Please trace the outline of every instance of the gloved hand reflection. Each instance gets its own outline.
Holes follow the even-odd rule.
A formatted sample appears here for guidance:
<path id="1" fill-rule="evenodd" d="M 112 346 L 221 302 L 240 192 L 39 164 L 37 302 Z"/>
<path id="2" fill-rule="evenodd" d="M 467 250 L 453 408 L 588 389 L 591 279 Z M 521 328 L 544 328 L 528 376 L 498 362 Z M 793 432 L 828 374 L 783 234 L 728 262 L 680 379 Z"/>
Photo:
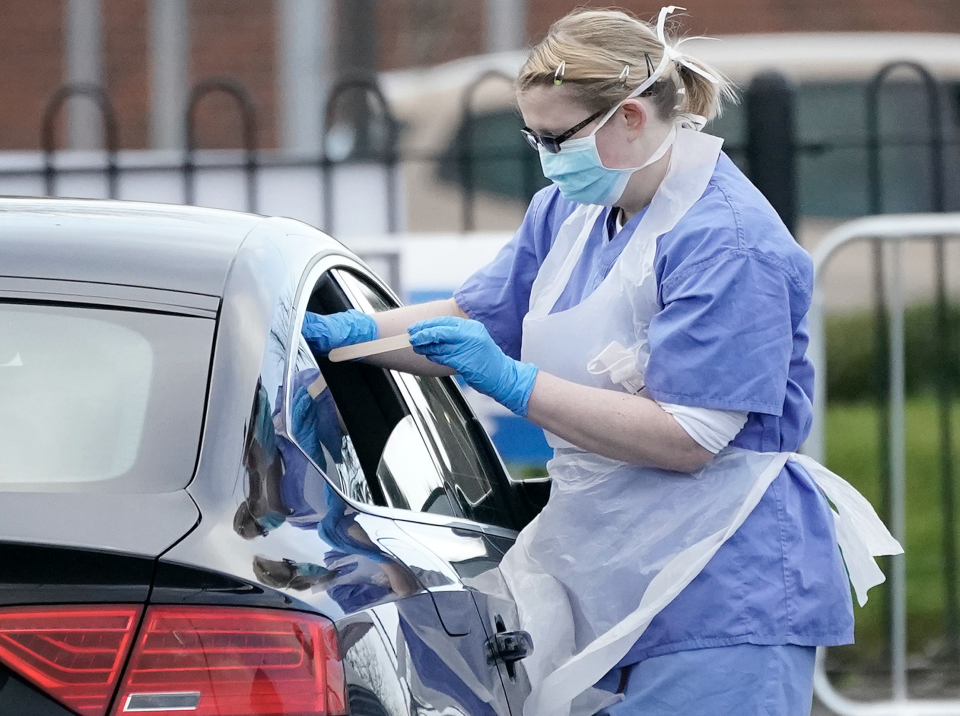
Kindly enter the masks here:
<path id="1" fill-rule="evenodd" d="M 325 469 L 334 467 L 326 465 L 321 446 L 326 449 L 336 463 L 342 462 L 342 433 L 338 414 L 329 388 L 325 388 L 316 398 L 312 397 L 305 386 L 297 388 L 292 401 L 291 409 L 292 431 L 294 437 L 301 446 L 319 466 Z"/>

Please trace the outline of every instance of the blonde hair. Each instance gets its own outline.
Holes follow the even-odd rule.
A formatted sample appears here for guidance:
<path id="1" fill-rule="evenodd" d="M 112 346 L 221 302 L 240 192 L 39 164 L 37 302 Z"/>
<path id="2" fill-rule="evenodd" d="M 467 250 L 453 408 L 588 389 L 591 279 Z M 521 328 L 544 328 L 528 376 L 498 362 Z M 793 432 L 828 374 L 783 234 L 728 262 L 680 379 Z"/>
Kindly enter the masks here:
<path id="1" fill-rule="evenodd" d="M 664 49 L 653 26 L 623 11 L 581 8 L 573 11 L 553 24 L 544 39 L 533 48 L 517 79 L 516 86 L 518 95 L 533 86 L 568 86 L 573 92 L 574 98 L 590 111 L 601 111 L 621 101 L 642 84 L 663 57 Z M 693 64 L 718 78 L 720 82 L 716 85 L 677 61 L 670 63 L 664 73 L 643 95 L 650 95 L 661 119 L 667 120 L 681 114 L 700 115 L 709 120 L 721 113 L 721 100 L 737 101 L 732 84 L 719 73 L 700 61 L 684 55 L 684 61 Z"/>

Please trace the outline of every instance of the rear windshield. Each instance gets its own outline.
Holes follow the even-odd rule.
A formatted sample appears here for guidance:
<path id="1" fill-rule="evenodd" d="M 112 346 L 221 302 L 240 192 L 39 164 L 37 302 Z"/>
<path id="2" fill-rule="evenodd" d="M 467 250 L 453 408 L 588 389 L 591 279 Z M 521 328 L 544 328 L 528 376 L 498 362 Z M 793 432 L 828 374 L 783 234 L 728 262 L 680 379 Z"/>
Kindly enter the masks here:
<path id="1" fill-rule="evenodd" d="M 197 457 L 215 323 L 213 319 L 100 308 L 0 303 L 0 490 L 164 492 L 184 487 L 191 480 Z"/>

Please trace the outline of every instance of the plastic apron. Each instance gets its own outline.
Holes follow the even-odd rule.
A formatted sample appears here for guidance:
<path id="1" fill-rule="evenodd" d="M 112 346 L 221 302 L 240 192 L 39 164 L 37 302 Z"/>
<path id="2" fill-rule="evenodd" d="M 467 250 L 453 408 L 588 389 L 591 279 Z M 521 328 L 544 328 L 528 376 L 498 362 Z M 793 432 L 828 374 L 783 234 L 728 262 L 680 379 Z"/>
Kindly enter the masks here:
<path id="1" fill-rule="evenodd" d="M 516 604 L 520 626 L 532 635 L 536 650 L 523 662 L 533 690 L 524 705 L 524 716 L 589 715 L 610 703 L 610 693 L 591 688 L 629 651 L 655 615 L 693 580 L 719 548 L 745 520 L 788 460 L 800 462 L 835 506 L 838 538 L 852 580 L 862 604 L 866 590 L 884 579 L 871 556 L 901 552 L 866 500 L 850 485 L 805 456 L 727 448 L 694 475 L 629 464 L 589 453 L 548 434 L 555 455 L 546 467 L 553 481 L 549 502 L 504 557 L 496 578 Z M 665 178 L 615 265 L 597 289 L 576 307 L 549 314 L 563 290 L 604 207 L 582 205 L 565 221 L 533 284 L 529 312 L 523 322 L 522 359 L 564 379 L 601 388 L 639 393 L 648 358 L 647 331 L 652 316 L 659 310 L 653 261 L 659 236 L 670 230 L 703 194 L 716 166 L 722 139 L 679 128 Z"/>

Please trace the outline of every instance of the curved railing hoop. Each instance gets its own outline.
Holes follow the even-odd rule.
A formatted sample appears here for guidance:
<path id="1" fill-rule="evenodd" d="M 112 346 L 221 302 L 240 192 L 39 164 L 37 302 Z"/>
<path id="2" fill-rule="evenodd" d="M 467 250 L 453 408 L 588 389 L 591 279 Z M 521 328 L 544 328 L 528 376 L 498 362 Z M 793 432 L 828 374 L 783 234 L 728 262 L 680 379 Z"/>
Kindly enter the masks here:
<path id="1" fill-rule="evenodd" d="M 116 111 L 104 87 L 86 83 L 74 83 L 61 86 L 53 93 L 44 110 L 41 129 L 41 144 L 44 157 L 44 176 L 45 192 L 47 196 L 55 196 L 54 180 L 56 172 L 53 160 L 56 149 L 55 122 L 64 104 L 73 97 L 87 97 L 94 101 L 100 112 L 104 127 L 107 163 L 108 196 L 112 199 L 117 198 L 118 180 L 118 168 L 116 159 L 118 151 L 118 135 Z"/>
<path id="2" fill-rule="evenodd" d="M 361 92 L 368 98 L 373 98 L 383 117 L 387 130 L 384 164 L 387 172 L 387 228 L 389 233 L 396 233 L 399 229 L 399 223 L 396 191 L 398 183 L 397 170 L 399 161 L 398 148 L 400 126 L 379 84 L 368 76 L 357 74 L 346 74 L 332 88 L 323 109 L 323 125 L 321 135 L 321 151 L 319 163 L 323 177 L 322 187 L 323 221 L 327 233 L 333 233 L 335 226 L 335 211 L 331 173 L 333 165 L 343 163 L 331 159 L 328 152 L 328 136 L 337 105 L 346 94 L 352 92 Z"/>
<path id="3" fill-rule="evenodd" d="M 880 137 L 879 96 L 886 81 L 895 71 L 908 70 L 918 76 L 925 89 L 928 113 L 928 127 L 930 139 L 930 159 L 932 175 L 933 211 L 944 212 L 946 203 L 946 180 L 943 159 L 943 122 L 939 83 L 929 70 L 917 62 L 910 60 L 898 60 L 884 65 L 874 74 L 867 86 L 867 127 L 869 214 L 874 215 L 883 213 L 882 182 L 880 167 Z"/>
<path id="4" fill-rule="evenodd" d="M 346 94 L 353 92 L 361 92 L 368 98 L 373 98 L 383 117 L 388 131 L 387 139 L 386 154 L 388 158 L 395 157 L 399 135 L 399 124 L 379 84 L 368 76 L 347 74 L 331 90 L 323 109 L 324 122 L 321 140 L 321 149 L 324 160 L 332 162 L 327 152 L 327 138 L 337 105 Z"/>
<path id="5" fill-rule="evenodd" d="M 460 124 L 463 134 L 458 153 L 462 190 L 462 214 L 461 227 L 464 232 L 474 231 L 476 225 L 475 208 L 476 189 L 473 179 L 473 133 L 475 114 L 473 104 L 480 87 L 495 80 L 504 81 L 513 86 L 515 79 L 499 69 L 487 69 L 463 89 L 460 99 Z"/>
<path id="6" fill-rule="evenodd" d="M 186 143 L 183 167 L 185 204 L 195 204 L 195 194 L 196 112 L 200 101 L 212 94 L 225 94 L 234 101 L 239 111 L 242 123 L 243 145 L 245 156 L 244 164 L 247 183 L 247 211 L 257 213 L 256 175 L 258 166 L 257 155 L 258 148 L 256 107 L 249 93 L 243 85 L 233 78 L 225 77 L 211 77 L 199 81 L 192 87 L 189 95 L 185 117 L 185 139 Z"/>

